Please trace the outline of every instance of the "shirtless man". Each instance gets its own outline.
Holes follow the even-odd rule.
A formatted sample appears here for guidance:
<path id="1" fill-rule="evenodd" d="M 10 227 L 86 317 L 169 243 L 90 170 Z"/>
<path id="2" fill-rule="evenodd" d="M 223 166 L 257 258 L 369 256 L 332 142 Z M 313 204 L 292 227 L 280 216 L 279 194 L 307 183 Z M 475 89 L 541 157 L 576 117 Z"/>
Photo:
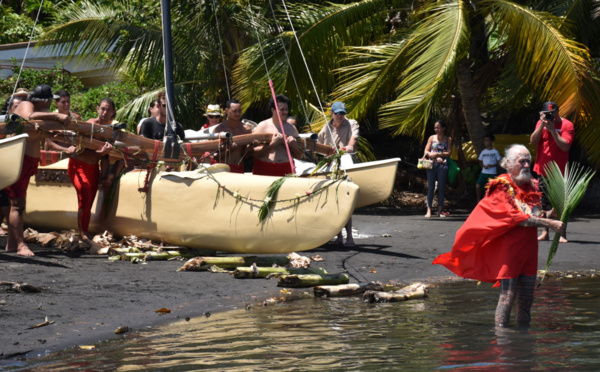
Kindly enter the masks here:
<path id="1" fill-rule="evenodd" d="M 15 94 L 7 98 L 5 105 L 2 109 L 6 114 L 0 115 L 0 122 L 5 122 L 7 115 L 13 114 L 20 103 L 27 98 L 28 90 L 23 88 L 19 88 Z M 4 220 L 5 215 L 3 210 L 6 206 L 7 214 L 9 209 L 10 203 L 8 198 L 4 190 L 0 190 L 0 225 Z M 0 227 L 0 236 L 4 236 L 6 232 Z"/>
<path id="2" fill-rule="evenodd" d="M 292 125 L 285 121 L 287 117 L 290 107 L 290 101 L 285 95 L 277 95 L 276 98 L 278 109 L 284 124 L 284 129 L 285 133 L 282 133 L 279 119 L 273 98 L 269 101 L 269 106 L 271 110 L 272 117 L 264 121 L 260 122 L 253 133 L 273 133 L 269 144 L 254 147 L 254 165 L 253 174 L 257 175 L 284 176 L 292 172 L 292 168 L 288 158 L 285 142 L 287 142 L 293 157 L 300 159 L 304 154 L 302 149 L 296 139 L 299 135 L 297 129 Z"/>
<path id="3" fill-rule="evenodd" d="M 23 215 L 26 204 L 26 192 L 31 176 L 36 175 L 40 156 L 40 143 L 42 139 L 42 131 L 28 132 L 29 136 L 26 141 L 25 153 L 21 175 L 18 181 L 4 190 L 9 199 L 10 206 L 2 208 L 5 216 L 8 216 L 8 235 L 7 244 L 5 249 L 9 252 L 17 252 L 18 255 L 27 256 L 34 256 L 34 254 L 25 243 L 23 235 Z M 38 85 L 28 94 L 28 100 L 20 103 L 14 113 L 28 120 L 56 120 L 62 122 L 66 125 L 70 124 L 70 116 L 59 113 L 49 113 L 51 102 L 54 97 L 51 86 L 45 85 Z M 24 125 L 32 125 L 25 122 Z"/>
<path id="4" fill-rule="evenodd" d="M 106 190 L 110 186 L 111 180 L 108 172 L 109 166 L 109 160 L 107 154 L 112 150 L 112 146 L 107 141 L 102 148 L 98 150 L 84 149 L 81 151 L 75 146 L 62 146 L 53 141 L 49 140 L 49 147 L 54 150 L 66 152 L 70 155 L 68 167 L 68 175 L 72 182 L 77 192 L 78 202 L 78 212 L 77 216 L 79 232 L 83 241 L 89 241 L 88 230 L 91 217 L 91 210 L 100 182 Z M 97 107 L 98 117 L 89 120 L 86 122 L 101 125 L 110 125 L 113 117 L 116 112 L 114 102 L 109 98 L 104 98 Z M 100 161 L 100 169 L 97 167 Z"/>
<path id="5" fill-rule="evenodd" d="M 230 99 L 226 104 L 226 110 L 227 119 L 214 128 L 214 133 L 227 132 L 231 133 L 234 136 L 248 134 L 252 133 L 244 125 L 241 121 L 242 115 L 242 110 L 241 103 L 235 99 Z M 248 145 L 239 146 L 234 142 L 230 146 L 229 151 L 220 155 L 218 162 L 227 163 L 230 167 L 231 172 L 236 173 L 244 173 L 244 166 L 243 161 L 244 157 L 247 153 Z"/>
<path id="6" fill-rule="evenodd" d="M 75 113 L 70 110 L 71 105 L 70 98 L 70 94 L 65 90 L 59 90 L 54 94 L 59 97 L 55 99 L 55 104 L 57 108 L 57 112 L 68 115 L 74 120 L 82 120 L 79 114 Z"/>

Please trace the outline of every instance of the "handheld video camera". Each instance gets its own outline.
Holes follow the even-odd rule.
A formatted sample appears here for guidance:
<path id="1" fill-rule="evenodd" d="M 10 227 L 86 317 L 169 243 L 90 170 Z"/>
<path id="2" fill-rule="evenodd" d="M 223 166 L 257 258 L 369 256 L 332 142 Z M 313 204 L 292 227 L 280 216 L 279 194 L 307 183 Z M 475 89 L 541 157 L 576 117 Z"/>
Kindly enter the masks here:
<path id="1" fill-rule="evenodd" d="M 553 121 L 554 119 L 554 112 L 552 111 L 544 111 L 546 112 L 542 112 L 543 116 L 544 119 L 548 121 Z"/>

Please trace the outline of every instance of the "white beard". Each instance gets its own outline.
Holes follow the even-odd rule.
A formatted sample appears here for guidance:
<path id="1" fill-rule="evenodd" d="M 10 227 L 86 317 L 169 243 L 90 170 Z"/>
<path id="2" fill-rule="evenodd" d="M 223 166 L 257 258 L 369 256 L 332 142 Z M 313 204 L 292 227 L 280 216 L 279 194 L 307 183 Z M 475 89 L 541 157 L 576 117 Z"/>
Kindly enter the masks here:
<path id="1" fill-rule="evenodd" d="M 532 178 L 531 172 L 528 168 L 524 168 L 522 169 L 521 169 L 519 174 L 518 176 L 514 176 L 512 177 L 515 183 L 519 184 L 523 184 L 529 182 Z"/>

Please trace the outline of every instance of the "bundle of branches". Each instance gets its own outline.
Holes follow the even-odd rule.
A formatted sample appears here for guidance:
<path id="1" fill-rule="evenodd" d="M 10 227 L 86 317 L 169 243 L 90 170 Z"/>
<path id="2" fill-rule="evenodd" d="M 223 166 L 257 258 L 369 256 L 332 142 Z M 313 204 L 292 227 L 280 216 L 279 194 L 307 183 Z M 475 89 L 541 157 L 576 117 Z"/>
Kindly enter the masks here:
<path id="1" fill-rule="evenodd" d="M 80 234 L 73 230 L 66 230 L 58 232 L 41 233 L 31 228 L 27 228 L 24 232 L 24 238 L 27 243 L 36 243 L 46 247 L 50 246 L 65 251 L 82 251 L 91 250 L 96 251 L 100 247 L 93 242 L 91 242 L 82 240 Z"/>
<path id="2" fill-rule="evenodd" d="M 230 257 L 195 257 L 189 260 L 179 269 L 176 271 L 204 271 L 227 272 L 232 272 L 238 267 L 250 266 L 254 264 L 264 266 L 268 265 L 269 266 L 287 265 L 289 262 L 289 258 L 280 256 L 253 256 L 237 257 L 234 256 Z"/>
<path id="3" fill-rule="evenodd" d="M 583 197 L 591 179 L 596 173 L 590 169 L 586 169 L 578 163 L 572 163 L 570 168 L 568 163 L 565 167 L 564 175 L 561 171 L 556 162 L 552 161 L 545 166 L 545 171 L 546 175 L 544 179 L 546 187 L 546 195 L 560 221 L 566 223 L 571 214 Z M 560 237 L 559 234 L 555 234 L 549 253 L 545 268 L 545 272 L 540 282 L 540 286 L 548 269 L 557 251 Z"/>

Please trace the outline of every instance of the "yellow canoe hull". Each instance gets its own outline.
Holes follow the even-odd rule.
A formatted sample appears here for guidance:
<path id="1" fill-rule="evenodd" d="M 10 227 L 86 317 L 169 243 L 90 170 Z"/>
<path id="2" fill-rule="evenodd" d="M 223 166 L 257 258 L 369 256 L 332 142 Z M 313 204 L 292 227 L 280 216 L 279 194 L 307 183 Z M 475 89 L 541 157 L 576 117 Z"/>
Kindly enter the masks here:
<path id="1" fill-rule="evenodd" d="M 90 231 L 99 232 L 108 230 L 117 235 L 134 235 L 170 244 L 244 254 L 267 254 L 309 250 L 324 244 L 340 231 L 349 219 L 356 205 L 360 189 L 355 184 L 346 181 L 334 183 L 323 179 L 289 178 L 283 183 L 276 197 L 277 201 L 265 220 L 259 223 L 258 214 L 268 188 L 278 178 L 245 174 L 235 174 L 222 170 L 228 166 L 222 165 L 217 170 L 210 173 L 188 172 L 173 173 L 154 171 L 150 178 L 148 194 L 137 190 L 143 186 L 146 170 L 128 172 L 120 180 L 106 218 L 101 218 L 104 192 L 100 191 L 92 209 Z M 61 183 L 38 181 L 33 177 L 28 191 L 25 223 L 29 226 L 48 229 L 77 229 L 77 199 L 75 190 L 69 182 Z M 40 167 L 41 171 L 49 169 L 66 169 L 66 162 L 62 161 L 47 167 Z"/>

